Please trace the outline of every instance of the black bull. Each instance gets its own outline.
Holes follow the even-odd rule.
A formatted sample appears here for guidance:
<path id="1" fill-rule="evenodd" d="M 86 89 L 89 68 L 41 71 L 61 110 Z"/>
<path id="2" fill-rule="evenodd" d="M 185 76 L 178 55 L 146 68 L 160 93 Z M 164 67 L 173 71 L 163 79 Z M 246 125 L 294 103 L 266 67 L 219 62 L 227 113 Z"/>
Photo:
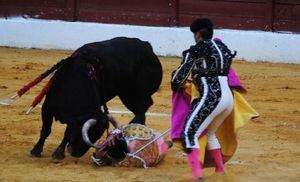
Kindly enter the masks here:
<path id="1" fill-rule="evenodd" d="M 63 159 L 66 145 L 72 156 L 80 157 L 88 151 L 89 147 L 83 140 L 81 131 L 83 126 L 87 120 L 92 119 L 97 120 L 97 124 L 91 127 L 88 132 L 88 136 L 93 143 L 100 138 L 108 126 L 108 118 L 100 108 L 107 102 L 116 96 L 118 96 L 126 107 L 136 115 L 131 122 L 145 124 L 145 113 L 153 103 L 151 96 L 157 91 L 161 83 L 162 77 L 162 68 L 158 58 L 154 53 L 150 44 L 135 38 L 127 38 L 121 37 L 105 41 L 86 44 L 77 50 L 68 58 L 64 62 L 51 79 L 52 83 L 42 107 L 42 127 L 39 140 L 30 152 L 32 156 L 40 157 L 43 149 L 44 142 L 51 132 L 53 117 L 63 123 L 67 124 L 63 140 L 56 150 L 53 152 L 52 157 L 56 159 Z"/>

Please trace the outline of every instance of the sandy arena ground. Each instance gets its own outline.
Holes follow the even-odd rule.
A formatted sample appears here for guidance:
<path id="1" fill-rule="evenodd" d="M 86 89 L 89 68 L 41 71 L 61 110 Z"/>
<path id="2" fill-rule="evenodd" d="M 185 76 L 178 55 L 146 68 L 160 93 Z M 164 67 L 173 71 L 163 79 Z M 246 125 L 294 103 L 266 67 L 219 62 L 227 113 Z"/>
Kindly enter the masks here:
<path id="1" fill-rule="evenodd" d="M 208 181 L 300 181 L 300 65 L 261 63 L 251 63 L 236 61 L 233 65 L 249 92 L 245 97 L 262 116 L 250 122 L 239 131 L 239 146 L 236 154 L 226 165 L 226 175 L 214 175 L 214 169 L 205 169 L 204 173 Z M 27 155 L 38 139 L 41 126 L 40 115 L 40 108 L 36 108 L 31 115 L 25 115 L 25 112 L 45 82 L 44 81 L 10 106 L 0 106 L 0 181 L 191 181 L 185 158 L 181 156 L 179 149 L 173 148 L 161 164 L 155 168 L 143 169 L 105 167 L 101 168 L 92 165 L 90 159 L 92 149 L 83 157 L 79 159 L 71 158 L 67 152 L 65 160 L 58 162 L 51 159 L 52 152 L 57 146 L 62 138 L 65 125 L 54 122 L 51 134 L 46 142 L 42 158 L 32 158 Z M 0 98 L 7 98 L 15 93 L 15 91 L 59 60 L 68 56 L 70 52 L 66 51 L 26 50 L 22 49 L 0 48 Z M 169 84 L 170 74 L 179 64 L 180 58 L 160 58 L 164 68 L 164 79 L 159 92 L 154 95 L 154 104 L 149 111 L 153 112 L 171 113 L 171 93 Z M 170 125 L 170 117 L 148 116 L 147 121 L 149 126 L 159 131 L 167 129 Z M 117 97 L 109 103 L 110 109 L 125 109 Z M 127 123 L 132 116 L 124 114 L 120 115 L 114 115 L 122 123 Z"/>

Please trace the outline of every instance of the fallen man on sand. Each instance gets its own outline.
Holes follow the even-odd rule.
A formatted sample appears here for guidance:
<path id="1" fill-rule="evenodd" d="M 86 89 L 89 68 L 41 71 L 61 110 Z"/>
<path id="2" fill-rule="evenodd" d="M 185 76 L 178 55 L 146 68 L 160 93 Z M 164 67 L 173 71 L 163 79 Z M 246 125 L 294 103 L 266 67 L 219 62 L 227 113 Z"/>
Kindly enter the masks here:
<path id="1" fill-rule="evenodd" d="M 155 166 L 164 158 L 168 149 L 172 147 L 172 143 L 164 140 L 163 136 L 170 131 L 167 130 L 161 134 L 152 129 L 140 124 L 129 124 L 122 127 L 112 130 L 104 141 L 100 142 L 96 145 L 96 150 L 91 158 L 95 165 L 100 166 L 107 166 L 130 167 L 138 167 L 145 168 Z"/>

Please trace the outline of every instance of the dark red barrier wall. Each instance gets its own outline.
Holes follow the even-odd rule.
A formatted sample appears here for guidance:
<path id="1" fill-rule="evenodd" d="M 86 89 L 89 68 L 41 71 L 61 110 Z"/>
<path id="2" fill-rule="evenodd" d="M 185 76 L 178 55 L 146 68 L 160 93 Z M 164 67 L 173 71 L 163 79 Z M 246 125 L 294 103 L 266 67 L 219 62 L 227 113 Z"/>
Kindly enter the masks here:
<path id="1" fill-rule="evenodd" d="M 74 0 L 0 0 L 0 16 L 8 17 L 15 16 L 21 16 L 34 18 L 47 19 L 57 19 L 64 20 L 73 21 L 74 17 Z"/>
<path id="2" fill-rule="evenodd" d="M 275 30 L 288 31 L 300 32 L 300 0 L 276 0 L 276 3 L 274 9 L 274 20 L 273 25 Z"/>
<path id="3" fill-rule="evenodd" d="M 200 16 L 208 17 L 214 20 L 214 24 L 218 25 L 221 28 L 246 29 L 253 29 L 268 30 L 269 23 L 270 23 L 267 19 L 268 5 L 267 0 L 238 0 L 234 1 L 218 0 L 183 0 L 179 2 L 179 19 L 180 25 L 189 25 L 192 20 Z"/>
<path id="4" fill-rule="evenodd" d="M 57 19 L 71 21 L 80 21 L 125 24 L 160 26 L 187 26 L 191 23 L 193 19 L 200 17 L 207 17 L 212 19 L 217 28 L 241 29 L 248 30 L 286 31 L 300 32 L 300 0 L 0 0 L 0 16 L 4 17 L 17 16 L 45 19 Z"/>
<path id="5" fill-rule="evenodd" d="M 173 7 L 172 1 L 166 0 L 77 0 L 78 20 L 81 21 L 93 21 L 107 23 L 118 23 L 129 24 L 146 25 L 167 26 L 173 26 L 173 18 L 176 13 Z"/>

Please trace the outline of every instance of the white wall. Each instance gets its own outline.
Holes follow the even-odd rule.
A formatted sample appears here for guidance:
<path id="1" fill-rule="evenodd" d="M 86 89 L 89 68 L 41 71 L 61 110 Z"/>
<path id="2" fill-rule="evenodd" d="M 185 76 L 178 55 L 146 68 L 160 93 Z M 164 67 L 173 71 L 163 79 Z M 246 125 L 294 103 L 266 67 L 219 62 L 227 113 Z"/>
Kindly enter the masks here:
<path id="1" fill-rule="evenodd" d="M 192 35 L 188 28 L 166 27 L 153 27 L 125 25 L 102 24 L 96 23 L 70 22 L 59 21 L 39 20 L 16 18 L 10 19 L 0 19 L 0 46 L 5 46 L 25 48 L 60 49 L 64 49 L 73 50 L 81 46 L 86 43 L 104 40 L 119 36 L 136 37 L 149 41 L 152 45 L 156 54 L 163 56 L 181 56 L 181 52 L 189 47 L 190 45 L 194 44 Z M 233 50 L 238 50 L 238 59 L 244 59 L 248 61 L 266 61 L 290 63 L 300 63 L 300 39 L 300 35 L 296 34 L 291 34 L 275 33 L 259 31 L 248 31 L 228 30 L 222 29 L 215 31 L 215 37 L 219 37 Z"/>

